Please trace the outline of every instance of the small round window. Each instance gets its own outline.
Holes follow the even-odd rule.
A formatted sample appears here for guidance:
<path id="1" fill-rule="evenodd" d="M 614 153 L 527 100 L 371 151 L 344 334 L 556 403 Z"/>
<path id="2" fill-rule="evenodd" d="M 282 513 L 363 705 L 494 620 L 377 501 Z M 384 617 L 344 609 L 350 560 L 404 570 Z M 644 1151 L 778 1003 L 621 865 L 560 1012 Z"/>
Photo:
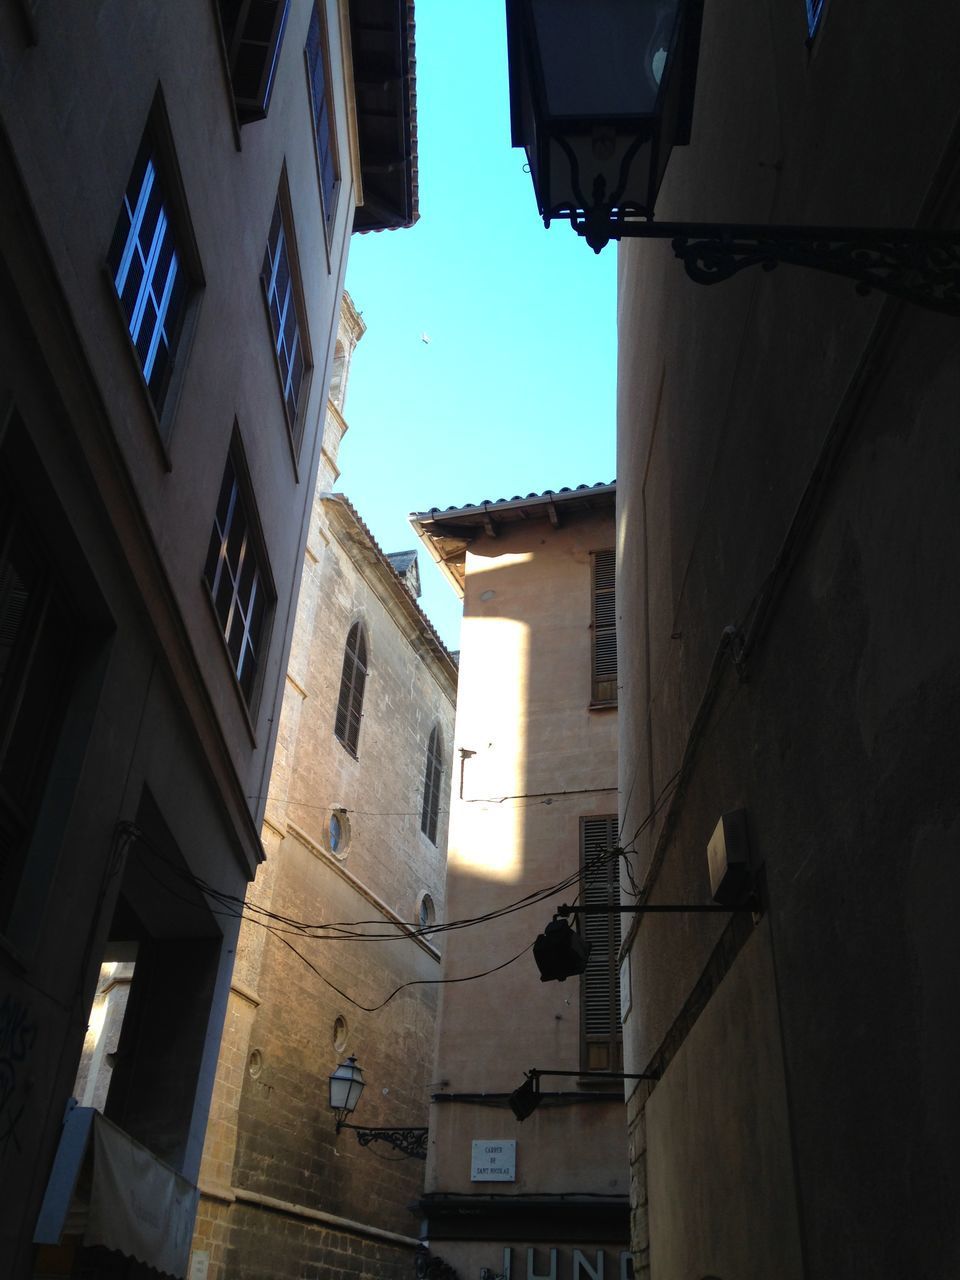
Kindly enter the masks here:
<path id="1" fill-rule="evenodd" d="M 419 896 L 417 907 L 417 921 L 418 925 L 421 929 L 425 929 L 431 926 L 435 923 L 436 917 L 435 905 L 430 894 L 425 892 Z"/>
<path id="2" fill-rule="evenodd" d="M 350 825 L 344 809 L 336 809 L 331 812 L 327 820 L 325 834 L 325 841 L 328 851 L 339 858 L 343 858 L 347 853 L 350 837 Z"/>

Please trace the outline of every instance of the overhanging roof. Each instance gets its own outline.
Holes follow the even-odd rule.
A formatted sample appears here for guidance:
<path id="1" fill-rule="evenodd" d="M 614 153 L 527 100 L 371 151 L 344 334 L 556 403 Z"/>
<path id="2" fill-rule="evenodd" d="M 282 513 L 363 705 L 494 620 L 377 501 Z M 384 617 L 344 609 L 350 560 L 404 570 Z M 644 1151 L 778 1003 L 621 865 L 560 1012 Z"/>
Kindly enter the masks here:
<path id="1" fill-rule="evenodd" d="M 355 211 L 354 230 L 360 232 L 412 226 L 418 219 L 418 182 L 414 0 L 350 0 L 350 23 L 363 202 Z"/>
<path id="2" fill-rule="evenodd" d="M 496 537 L 501 529 L 508 525 L 535 520 L 545 520 L 557 528 L 568 519 L 594 512 L 611 512 L 615 507 L 616 481 L 543 492 L 460 507 L 436 508 L 409 515 L 411 524 L 461 598 L 464 588 L 466 548 L 478 536 Z"/>
<path id="3" fill-rule="evenodd" d="M 394 616 L 402 615 L 412 646 L 447 687 L 448 695 L 455 701 L 458 672 L 456 660 L 408 589 L 401 574 L 377 542 L 369 528 L 347 497 L 343 493 L 321 492 L 317 496 L 323 502 L 334 535 L 359 567 L 364 566 L 381 583 L 383 603 L 390 599 L 393 604 Z"/>

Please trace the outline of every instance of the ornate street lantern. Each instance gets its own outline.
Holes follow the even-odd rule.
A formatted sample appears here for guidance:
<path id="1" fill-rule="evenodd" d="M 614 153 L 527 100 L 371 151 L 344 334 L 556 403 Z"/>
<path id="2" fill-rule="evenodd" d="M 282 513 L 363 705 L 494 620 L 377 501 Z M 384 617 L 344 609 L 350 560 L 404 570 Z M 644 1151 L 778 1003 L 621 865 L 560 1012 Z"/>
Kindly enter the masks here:
<path id="1" fill-rule="evenodd" d="M 340 1063 L 328 1079 L 329 1091 L 329 1106 L 336 1114 L 338 1131 L 348 1115 L 352 1114 L 358 1104 L 364 1085 L 362 1071 L 355 1057 L 351 1055 L 345 1062 Z"/>
<path id="2" fill-rule="evenodd" d="M 652 218 L 655 201 L 672 148 L 689 142 L 701 23 L 701 0 L 533 0 L 507 0 L 513 145 L 525 148 L 540 210 L 547 226 L 553 218 L 568 218 L 598 252 L 627 216 Z"/>
<path id="3" fill-rule="evenodd" d="M 355 1057 L 351 1055 L 345 1062 L 339 1064 L 329 1078 L 329 1105 L 336 1117 L 336 1134 L 347 1128 L 356 1133 L 358 1142 L 362 1147 L 368 1147 L 374 1142 L 384 1142 L 408 1157 L 426 1160 L 428 1133 L 427 1127 L 369 1127 L 350 1124 L 345 1118 L 355 1110 L 364 1086 L 362 1071 Z"/>
<path id="4" fill-rule="evenodd" d="M 699 51 L 703 0 L 506 0 L 513 144 L 525 149 L 542 220 L 566 219 L 597 253 L 613 238 L 668 238 L 691 279 L 703 284 L 717 283 L 754 264 L 768 271 L 784 262 L 851 278 L 862 295 L 876 289 L 943 313 L 960 316 L 960 231 L 937 229 L 654 222 L 654 206 L 672 149 L 689 143 Z"/>

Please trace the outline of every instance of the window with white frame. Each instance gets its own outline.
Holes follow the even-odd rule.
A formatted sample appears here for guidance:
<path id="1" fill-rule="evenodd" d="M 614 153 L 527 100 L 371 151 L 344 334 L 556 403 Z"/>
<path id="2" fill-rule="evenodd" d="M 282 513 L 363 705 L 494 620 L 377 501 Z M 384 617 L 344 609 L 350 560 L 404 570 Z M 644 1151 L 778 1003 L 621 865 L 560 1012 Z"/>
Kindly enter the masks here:
<path id="1" fill-rule="evenodd" d="M 237 117 L 241 125 L 266 118 L 278 64 L 290 0 L 218 0 L 221 24 L 230 72 Z"/>
<path id="2" fill-rule="evenodd" d="M 257 677 L 266 649 L 269 623 L 275 596 L 250 490 L 247 483 L 238 444 L 235 439 L 228 456 L 217 505 L 204 573 L 240 688 L 248 705 L 254 700 Z"/>
<path id="3" fill-rule="evenodd" d="M 328 230 L 332 223 L 339 181 L 332 124 L 332 110 L 329 92 L 323 24 L 319 1 L 315 0 L 312 12 L 305 50 L 305 54 L 313 120 L 317 160 L 325 222 Z"/>
<path id="4" fill-rule="evenodd" d="M 153 138 L 148 131 L 142 143 L 129 180 L 107 259 L 117 294 L 148 390 L 158 413 L 161 409 L 169 385 L 188 300 L 190 282 L 178 240 L 177 228 L 164 187 L 164 177 Z"/>
<path id="5" fill-rule="evenodd" d="M 303 425 L 301 409 L 306 377 L 310 365 L 299 275 L 290 227 L 291 221 L 285 209 L 282 193 L 278 193 L 270 228 L 262 270 L 262 276 L 269 312 L 285 410 L 295 446 L 299 446 Z"/>
<path id="6" fill-rule="evenodd" d="M 433 726 L 429 739 L 426 760 L 421 819 L 421 830 L 434 845 L 437 841 L 438 823 L 443 767 L 442 754 L 442 740 L 439 726 Z"/>

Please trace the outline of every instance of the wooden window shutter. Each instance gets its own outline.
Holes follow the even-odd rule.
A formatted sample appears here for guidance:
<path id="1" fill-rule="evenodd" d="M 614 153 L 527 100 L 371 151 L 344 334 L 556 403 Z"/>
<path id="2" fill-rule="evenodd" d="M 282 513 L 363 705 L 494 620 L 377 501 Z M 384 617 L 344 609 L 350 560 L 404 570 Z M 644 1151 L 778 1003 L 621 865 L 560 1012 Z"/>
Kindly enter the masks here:
<path id="1" fill-rule="evenodd" d="M 597 551 L 593 557 L 592 624 L 592 702 L 597 703 L 615 703 L 617 699 L 617 650 L 616 631 L 615 550 Z"/>
<path id="2" fill-rule="evenodd" d="M 287 16 L 289 0 L 219 0 L 221 21 L 233 88 L 237 115 L 241 125 L 266 118 Z"/>
<path id="3" fill-rule="evenodd" d="M 335 735 L 351 753 L 356 754 L 360 727 L 367 665 L 367 650 L 364 632 L 359 621 L 351 627 L 345 647 L 341 681 L 335 723 Z"/>
<path id="4" fill-rule="evenodd" d="M 586 970 L 581 979 L 581 1068 L 585 1071 L 618 1071 L 622 1069 L 618 956 L 621 938 L 621 919 L 619 914 L 585 914 L 580 917 L 584 938 L 591 943 L 591 953 Z M 619 859 L 611 853 L 617 842 L 617 818 L 612 815 L 580 819 L 581 894 L 583 906 L 619 905 Z"/>

